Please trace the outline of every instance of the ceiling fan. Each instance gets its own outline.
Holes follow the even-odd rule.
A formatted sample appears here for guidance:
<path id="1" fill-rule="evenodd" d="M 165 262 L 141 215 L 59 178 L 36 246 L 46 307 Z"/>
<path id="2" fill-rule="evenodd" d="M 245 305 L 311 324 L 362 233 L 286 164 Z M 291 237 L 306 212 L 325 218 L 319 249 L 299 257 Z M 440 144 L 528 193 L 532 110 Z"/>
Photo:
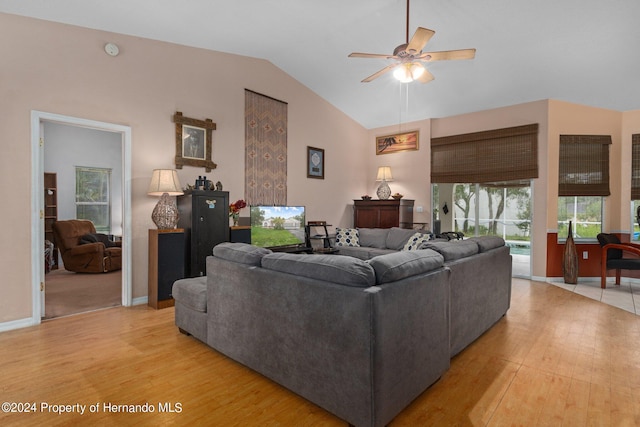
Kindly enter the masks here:
<path id="1" fill-rule="evenodd" d="M 394 76 L 399 80 L 406 83 L 415 80 L 425 83 L 427 83 L 435 78 L 423 65 L 422 62 L 428 62 L 444 60 L 474 59 L 476 49 L 467 49 L 431 52 L 421 52 L 424 47 L 435 33 L 435 31 L 419 26 L 409 41 L 409 0 L 407 0 L 406 35 L 406 43 L 402 44 L 395 48 L 392 55 L 382 54 L 359 53 L 355 52 L 348 55 L 349 57 L 360 58 L 376 58 L 391 59 L 395 62 L 389 65 L 370 76 L 362 80 L 362 82 L 369 82 L 394 69 Z"/>

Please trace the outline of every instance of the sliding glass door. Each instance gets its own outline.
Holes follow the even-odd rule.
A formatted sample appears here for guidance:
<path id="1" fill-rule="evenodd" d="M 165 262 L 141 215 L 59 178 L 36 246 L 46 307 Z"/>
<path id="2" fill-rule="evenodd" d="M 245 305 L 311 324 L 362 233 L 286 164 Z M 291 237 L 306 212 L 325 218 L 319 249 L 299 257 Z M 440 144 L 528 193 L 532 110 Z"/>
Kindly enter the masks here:
<path id="1" fill-rule="evenodd" d="M 531 187 L 530 182 L 518 183 L 482 184 L 434 184 L 434 212 L 437 212 L 440 225 L 442 231 L 455 231 L 464 233 L 465 237 L 490 235 L 501 236 L 510 248 L 513 259 L 513 275 L 520 277 L 530 277 L 531 273 L 530 264 L 531 242 Z"/>

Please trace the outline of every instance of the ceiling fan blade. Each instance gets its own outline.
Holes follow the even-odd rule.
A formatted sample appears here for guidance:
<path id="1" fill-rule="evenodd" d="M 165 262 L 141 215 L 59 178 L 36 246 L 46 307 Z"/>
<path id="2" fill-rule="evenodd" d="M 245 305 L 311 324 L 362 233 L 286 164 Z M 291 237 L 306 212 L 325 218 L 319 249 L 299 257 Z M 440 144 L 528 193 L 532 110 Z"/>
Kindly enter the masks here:
<path id="1" fill-rule="evenodd" d="M 435 31 L 422 27 L 418 27 L 408 44 L 406 50 L 410 54 L 415 54 L 419 53 L 435 33 Z"/>
<path id="2" fill-rule="evenodd" d="M 375 79 L 379 77 L 397 66 L 399 64 L 394 63 L 394 64 L 389 65 L 370 76 L 362 80 L 361 82 L 370 82 Z"/>
<path id="3" fill-rule="evenodd" d="M 455 50 L 434 52 L 427 52 L 423 53 L 415 58 L 417 59 L 425 61 L 455 60 L 473 59 L 475 56 L 476 49 L 463 49 L 459 50 Z"/>
<path id="4" fill-rule="evenodd" d="M 396 58 L 392 55 L 382 54 L 376 54 L 364 53 L 354 52 L 350 54 L 349 53 L 348 57 L 359 58 L 377 58 L 388 59 L 392 59 Z"/>
<path id="5" fill-rule="evenodd" d="M 423 73 L 415 80 L 417 80 L 422 83 L 427 83 L 433 80 L 434 80 L 434 76 L 425 68 Z"/>

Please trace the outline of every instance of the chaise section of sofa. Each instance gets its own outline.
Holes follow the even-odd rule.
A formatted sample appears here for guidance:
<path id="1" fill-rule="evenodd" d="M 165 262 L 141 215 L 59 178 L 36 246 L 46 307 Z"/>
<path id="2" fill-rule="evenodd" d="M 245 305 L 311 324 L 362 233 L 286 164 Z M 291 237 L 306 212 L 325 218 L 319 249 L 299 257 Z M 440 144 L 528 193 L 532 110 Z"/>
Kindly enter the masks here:
<path id="1" fill-rule="evenodd" d="M 356 426 L 384 426 L 414 399 L 441 376 L 449 368 L 449 271 L 443 267 L 443 257 L 435 252 L 399 253 L 377 257 L 368 262 L 345 256 L 289 254 L 277 253 L 263 255 L 260 264 L 239 260 L 228 249 L 240 244 L 216 245 L 214 256 L 207 258 L 207 344 L 224 354 L 286 387 Z"/>
<path id="2" fill-rule="evenodd" d="M 502 238 L 495 236 L 482 236 L 461 240 L 453 240 L 446 242 L 433 241 L 423 245 L 443 255 L 446 266 L 451 269 L 450 295 L 451 307 L 451 323 L 450 356 L 455 356 L 488 330 L 506 314 L 510 306 L 511 290 L 512 261 L 509 249 Z"/>

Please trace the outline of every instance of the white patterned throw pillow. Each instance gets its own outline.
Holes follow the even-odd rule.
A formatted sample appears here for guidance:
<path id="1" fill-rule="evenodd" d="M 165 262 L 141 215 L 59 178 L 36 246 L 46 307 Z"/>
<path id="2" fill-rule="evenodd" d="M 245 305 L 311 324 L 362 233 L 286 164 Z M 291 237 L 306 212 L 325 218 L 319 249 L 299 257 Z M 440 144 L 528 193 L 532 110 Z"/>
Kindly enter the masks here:
<path id="1" fill-rule="evenodd" d="M 430 239 L 428 234 L 417 232 L 411 236 L 405 244 L 402 250 L 408 251 L 409 250 L 415 250 L 420 249 L 422 245 Z"/>
<path id="2" fill-rule="evenodd" d="M 336 246 L 347 246 L 360 247 L 358 230 L 354 228 L 342 228 L 336 227 L 336 235 L 335 242 Z"/>

